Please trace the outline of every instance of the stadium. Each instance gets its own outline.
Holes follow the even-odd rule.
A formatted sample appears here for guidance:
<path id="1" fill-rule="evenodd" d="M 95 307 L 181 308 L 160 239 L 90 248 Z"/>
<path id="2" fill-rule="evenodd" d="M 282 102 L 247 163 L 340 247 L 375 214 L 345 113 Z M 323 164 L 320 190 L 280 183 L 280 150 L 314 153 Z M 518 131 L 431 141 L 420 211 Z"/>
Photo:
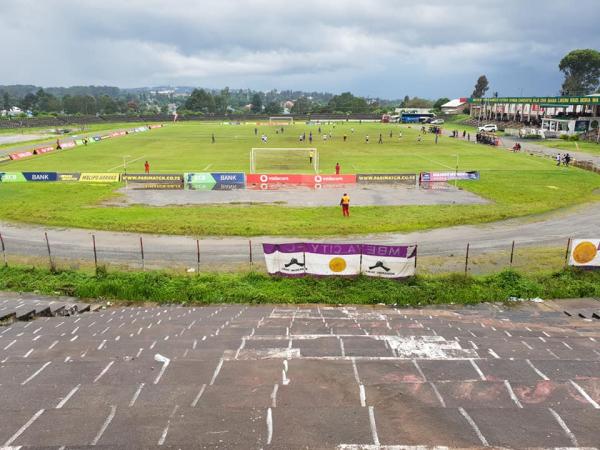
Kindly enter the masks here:
<path id="1" fill-rule="evenodd" d="M 152 0 L 119 2 L 34 1 L 0 3 L 1 47 L 0 81 L 0 449 L 174 448 L 183 449 L 448 450 L 502 449 L 600 450 L 600 432 L 600 45 L 594 1 L 532 1 L 527 15 L 517 1 L 459 2 L 307 1 L 301 2 Z"/>

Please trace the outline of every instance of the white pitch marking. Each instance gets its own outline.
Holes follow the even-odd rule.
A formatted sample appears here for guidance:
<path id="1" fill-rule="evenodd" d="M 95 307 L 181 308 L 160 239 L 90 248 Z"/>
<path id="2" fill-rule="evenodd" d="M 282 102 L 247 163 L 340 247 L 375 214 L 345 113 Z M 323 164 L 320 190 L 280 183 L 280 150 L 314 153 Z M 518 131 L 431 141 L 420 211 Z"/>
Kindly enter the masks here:
<path id="1" fill-rule="evenodd" d="M 481 379 L 481 380 L 485 381 L 486 379 L 485 375 L 483 373 L 479 367 L 475 362 L 473 359 L 469 359 L 469 360 L 471 364 L 478 374 Z"/>
<path id="2" fill-rule="evenodd" d="M 489 447 L 489 443 L 488 442 L 481 432 L 479 428 L 472 418 L 471 417 L 462 407 L 459 407 L 459 411 L 471 426 L 480 440 L 483 446 L 488 447 Z"/>
<path id="3" fill-rule="evenodd" d="M 519 408 L 523 408 L 522 404 L 521 404 L 512 388 L 509 381 L 508 380 L 504 380 L 504 384 L 511 398 L 514 402 Z"/>
<path id="4" fill-rule="evenodd" d="M 588 395 L 586 391 L 580 386 L 572 380 L 569 380 L 570 382 L 586 400 L 596 409 L 600 409 L 600 405 Z"/>
<path id="5" fill-rule="evenodd" d="M 92 446 L 95 446 L 98 442 L 113 419 L 116 413 L 116 406 L 112 405 L 111 406 L 111 410 L 104 423 L 102 427 L 94 439 L 91 443 Z"/>
<path id="6" fill-rule="evenodd" d="M 171 360 L 168 358 L 164 356 L 157 353 L 154 357 L 154 360 L 163 364 L 162 368 L 157 376 L 154 381 L 154 384 L 157 384 L 160 380 L 169 364 Z"/>
<path id="7" fill-rule="evenodd" d="M 267 429 L 268 433 L 267 438 L 267 445 L 270 445 L 272 440 L 273 432 L 273 426 L 272 409 L 268 408 L 266 421 L 267 425 Z"/>
<path id="8" fill-rule="evenodd" d="M 557 412 L 552 409 L 553 408 L 548 408 L 551 413 L 554 417 L 565 433 L 569 438 L 574 447 L 578 447 L 579 445 L 577 440 L 575 436 L 564 421 Z"/>
<path id="9" fill-rule="evenodd" d="M 51 361 L 47 362 L 39 369 L 28 378 L 21 383 L 22 386 L 26 384 L 33 379 L 40 373 L 50 364 L 51 364 Z"/>
<path id="10" fill-rule="evenodd" d="M 139 160 L 144 158 L 145 156 L 144 154 L 143 156 L 131 160 L 127 160 L 123 163 L 117 166 L 107 169 L 107 172 L 111 172 L 111 171 L 119 168 L 124 167 L 125 164 L 128 164 Z"/>
<path id="11" fill-rule="evenodd" d="M 211 167 L 212 167 L 213 164 L 211 163 L 212 164 L 208 164 L 203 170 L 205 171 L 209 169 Z"/>
<path id="12" fill-rule="evenodd" d="M 369 406 L 368 411 L 369 409 L 369 419 L 372 436 L 373 442 L 375 446 L 379 446 L 380 442 L 378 436 L 376 425 L 373 406 Z"/>
<path id="13" fill-rule="evenodd" d="M 195 407 L 203 394 L 206 387 L 206 384 L 203 384 L 199 392 L 191 404 L 191 407 Z"/>
<path id="14" fill-rule="evenodd" d="M 19 436 L 29 428 L 44 412 L 46 410 L 42 409 L 41 409 L 33 415 L 29 420 L 27 423 L 26 423 L 14 434 L 4 443 L 3 447 L 9 447 L 15 440 L 19 438 Z"/>
<path id="15" fill-rule="evenodd" d="M 533 365 L 529 359 L 525 359 L 526 363 L 535 371 L 538 376 L 539 376 L 544 380 L 549 380 L 549 378 Z"/>
<path id="16" fill-rule="evenodd" d="M 114 361 L 110 361 L 107 365 L 101 372 L 93 381 L 93 383 L 96 383 L 110 368 L 114 363 Z"/>
<path id="17" fill-rule="evenodd" d="M 276 406 L 276 397 L 278 390 L 279 385 L 277 384 L 275 384 L 273 390 L 271 394 L 272 406 L 274 409 Z"/>
<path id="18" fill-rule="evenodd" d="M 81 386 L 81 384 L 79 384 L 73 388 L 57 405 L 54 409 L 61 409 L 74 394 L 78 391 Z"/>
<path id="19" fill-rule="evenodd" d="M 425 374 L 423 372 L 415 359 L 413 359 L 412 362 L 414 366 L 415 366 L 423 380 L 423 381 L 427 381 Z"/>
<path id="20" fill-rule="evenodd" d="M 222 367 L 224 360 L 225 359 L 221 358 L 213 374 L 213 376 L 211 380 L 209 385 L 213 385 Z"/>

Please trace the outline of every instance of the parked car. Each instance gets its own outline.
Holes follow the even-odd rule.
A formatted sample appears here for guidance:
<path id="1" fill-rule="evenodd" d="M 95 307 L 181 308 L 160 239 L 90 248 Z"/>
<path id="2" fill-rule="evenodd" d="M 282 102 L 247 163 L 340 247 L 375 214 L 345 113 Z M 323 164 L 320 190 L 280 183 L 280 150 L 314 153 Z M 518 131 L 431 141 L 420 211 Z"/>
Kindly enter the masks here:
<path id="1" fill-rule="evenodd" d="M 483 132 L 481 131 L 490 132 L 497 132 L 498 130 L 498 128 L 496 124 L 486 124 L 486 125 L 479 127 L 478 126 L 478 131 Z"/>
<path id="2" fill-rule="evenodd" d="M 444 120 L 442 119 L 435 119 L 429 122 L 431 123 L 429 124 L 438 125 L 444 124 Z"/>

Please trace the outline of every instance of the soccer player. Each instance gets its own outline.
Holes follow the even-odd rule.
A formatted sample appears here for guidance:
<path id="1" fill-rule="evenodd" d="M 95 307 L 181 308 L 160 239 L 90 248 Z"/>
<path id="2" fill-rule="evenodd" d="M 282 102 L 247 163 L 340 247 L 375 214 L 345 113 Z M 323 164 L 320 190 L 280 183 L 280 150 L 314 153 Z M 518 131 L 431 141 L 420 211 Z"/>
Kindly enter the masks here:
<path id="1" fill-rule="evenodd" d="M 379 137 L 378 144 L 383 144 L 382 134 L 380 132 Z"/>
<path id="2" fill-rule="evenodd" d="M 349 217 L 349 212 L 350 198 L 347 193 L 344 193 L 340 201 L 340 205 L 342 206 L 342 212 L 344 217 Z"/>
<path id="3" fill-rule="evenodd" d="M 214 133 L 212 133 L 211 140 L 214 145 L 215 142 L 215 137 Z"/>
<path id="4" fill-rule="evenodd" d="M 369 141 L 369 137 L 370 136 L 366 135 L 365 140 L 365 141 L 368 145 Z"/>
<path id="5" fill-rule="evenodd" d="M 150 172 L 150 166 L 148 161 L 145 161 L 144 167 L 146 175 L 147 174 L 151 173 Z"/>
<path id="6" fill-rule="evenodd" d="M 339 175 L 340 173 L 340 165 L 338 161 L 335 166 L 335 171 L 336 175 Z"/>
<path id="7" fill-rule="evenodd" d="M 343 140 L 345 143 L 347 139 L 347 135 L 345 133 L 343 136 Z"/>
<path id="8" fill-rule="evenodd" d="M 309 152 L 309 163 L 312 164 L 314 156 L 314 150 L 311 149 Z"/>

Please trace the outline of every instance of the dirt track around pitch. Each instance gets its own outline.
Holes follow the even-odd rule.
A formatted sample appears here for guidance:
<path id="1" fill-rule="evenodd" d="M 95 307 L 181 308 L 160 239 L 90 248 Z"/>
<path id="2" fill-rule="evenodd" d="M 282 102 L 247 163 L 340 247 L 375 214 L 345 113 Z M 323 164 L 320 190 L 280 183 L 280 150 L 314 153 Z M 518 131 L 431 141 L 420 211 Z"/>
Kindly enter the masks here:
<path id="1" fill-rule="evenodd" d="M 450 185 L 444 185 L 443 189 L 424 189 L 416 187 L 384 185 L 358 185 L 349 186 L 325 187 L 321 189 L 315 189 L 311 187 L 283 187 L 279 189 L 264 190 L 244 189 L 221 191 L 201 191 L 193 190 L 159 191 L 139 190 L 128 188 L 124 188 L 119 191 L 126 196 L 117 203 L 113 201 L 110 205 L 139 204 L 153 206 L 215 204 L 269 204 L 292 207 L 307 207 L 334 206 L 338 204 L 342 195 L 348 192 L 353 206 L 380 206 L 425 205 L 480 204 L 485 204 L 490 202 L 477 195 Z"/>

